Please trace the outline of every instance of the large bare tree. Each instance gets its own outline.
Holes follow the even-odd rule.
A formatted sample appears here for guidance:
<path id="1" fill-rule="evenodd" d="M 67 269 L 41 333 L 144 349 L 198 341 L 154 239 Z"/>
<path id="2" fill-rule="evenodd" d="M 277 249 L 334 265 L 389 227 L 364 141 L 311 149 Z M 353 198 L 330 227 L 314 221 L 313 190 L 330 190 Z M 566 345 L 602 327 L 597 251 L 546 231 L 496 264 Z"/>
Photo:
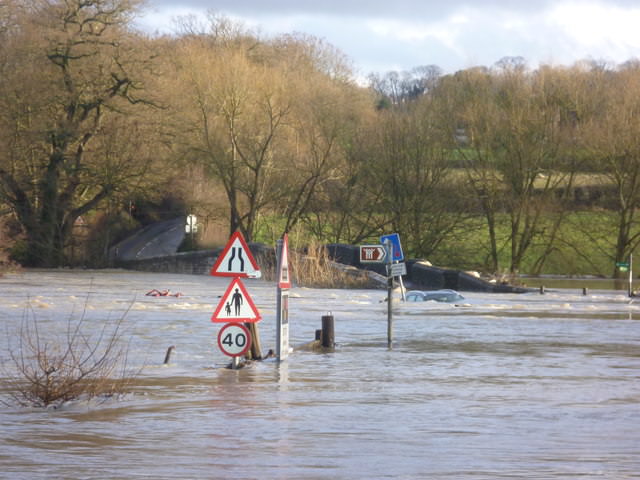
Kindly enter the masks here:
<path id="1" fill-rule="evenodd" d="M 451 148 L 442 125 L 439 109 L 431 96 L 425 96 L 415 103 L 400 109 L 383 110 L 379 112 L 369 148 L 369 161 L 367 166 L 369 189 L 373 192 L 383 192 L 381 199 L 375 206 L 378 221 L 383 217 L 386 221 L 385 231 L 393 231 L 402 234 L 404 248 L 409 255 L 426 258 L 431 257 L 448 237 L 460 224 L 466 212 L 460 203 L 461 197 L 455 174 L 451 167 Z"/>
<path id="2" fill-rule="evenodd" d="M 142 104 L 141 84 L 135 72 L 144 64 L 139 55 L 145 44 L 135 39 L 127 27 L 136 7 L 131 0 L 28 0 L 16 3 L 9 27 L 3 30 L 0 51 L 0 139 L 0 196 L 11 208 L 22 226 L 26 237 L 26 246 L 22 260 L 27 265 L 58 266 L 65 263 L 65 247 L 77 218 L 91 211 L 112 194 L 134 173 L 142 173 L 130 147 L 127 156 L 116 155 L 115 144 L 105 137 L 117 135 L 117 130 L 130 121 L 131 105 Z"/>
<path id="3" fill-rule="evenodd" d="M 508 217 L 509 228 L 505 243 L 509 251 L 509 272 L 518 272 L 528 252 L 537 242 L 547 252 L 555 238 L 561 217 L 563 199 L 570 191 L 576 171 L 572 156 L 567 154 L 567 125 L 564 120 L 567 107 L 564 96 L 558 96 L 558 88 L 548 69 L 529 72 L 521 62 L 501 62 L 495 70 L 477 69 L 461 72 L 449 81 L 447 87 L 453 86 L 454 94 L 450 104 L 452 124 L 451 139 L 457 128 L 459 135 L 458 150 L 470 188 L 474 193 L 485 217 L 489 232 L 491 268 L 496 271 L 500 269 L 499 260 L 502 247 L 498 232 L 499 220 L 504 213 Z"/>
<path id="4" fill-rule="evenodd" d="M 285 128 L 285 122 L 291 111 L 290 99 L 285 96 L 283 78 L 279 73 L 265 66 L 254 63 L 250 57 L 250 47 L 241 42 L 236 46 L 210 44 L 210 39 L 186 40 L 181 46 L 178 61 L 181 76 L 180 80 L 190 93 L 181 103 L 182 128 L 189 136 L 183 145 L 189 158 L 204 163 L 213 176 L 219 181 L 226 194 L 229 208 L 229 228 L 231 232 L 239 229 L 248 239 L 252 239 L 259 213 L 270 200 L 269 193 L 274 181 L 275 158 L 281 145 L 281 134 Z"/>
<path id="5" fill-rule="evenodd" d="M 600 185 L 612 187 L 611 203 L 615 213 L 615 222 L 609 227 L 616 232 L 615 245 L 609 247 L 605 254 L 611 256 L 614 275 L 620 274 L 614 264 L 628 261 L 629 256 L 640 244 L 640 222 L 638 218 L 638 210 L 640 206 L 640 144 L 638 140 L 640 133 L 640 68 L 637 63 L 631 62 L 617 69 L 594 65 L 589 66 L 587 74 L 589 78 L 589 114 L 582 120 L 581 137 L 592 161 L 592 169 L 605 181 Z"/>
<path id="6" fill-rule="evenodd" d="M 332 178 L 339 162 L 349 122 L 351 107 L 361 95 L 347 79 L 346 67 L 331 47 L 312 37 L 300 36 L 285 36 L 269 41 L 261 40 L 249 32 L 231 25 L 223 18 L 211 16 L 209 25 L 182 24 L 188 31 L 177 44 L 175 63 L 178 73 L 174 90 L 189 93 L 173 100 L 180 119 L 178 127 L 184 140 L 182 147 L 187 159 L 202 163 L 224 191 L 229 210 L 229 231 L 241 230 L 246 238 L 252 239 L 265 216 L 276 214 L 284 218 L 283 232 L 291 230 L 310 209 L 314 199 L 325 183 Z"/>

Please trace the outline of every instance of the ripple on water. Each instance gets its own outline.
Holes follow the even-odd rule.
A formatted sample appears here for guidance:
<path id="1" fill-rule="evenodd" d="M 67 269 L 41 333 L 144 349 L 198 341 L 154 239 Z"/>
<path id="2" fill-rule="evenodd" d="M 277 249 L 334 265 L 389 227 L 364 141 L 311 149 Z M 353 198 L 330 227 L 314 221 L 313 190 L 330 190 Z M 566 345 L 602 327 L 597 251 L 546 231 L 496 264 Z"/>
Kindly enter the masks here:
<path id="1" fill-rule="evenodd" d="M 74 402 L 55 410 L 8 408 L 1 410 L 0 469 L 10 478 L 298 478 L 321 479 L 350 478 L 524 478 L 528 477 L 631 478 L 640 470 L 639 402 L 640 336 L 639 307 L 617 293 L 593 291 L 586 297 L 558 290 L 544 296 L 465 294 L 465 307 L 446 304 L 394 304 L 393 349 L 387 348 L 387 306 L 380 291 L 330 291 L 294 288 L 290 295 L 290 326 L 293 345 L 312 340 L 322 315 L 331 312 L 336 320 L 336 349 L 319 352 L 295 350 L 286 362 L 256 362 L 237 372 L 223 367 L 231 360 L 217 349 L 218 326 L 209 320 L 228 282 L 208 277 L 114 272 L 56 272 L 28 273 L 0 279 L 0 286 L 10 288 L 15 298 L 0 298 L 0 321 L 11 330 L 20 324 L 21 297 L 49 306 L 35 309 L 44 327 L 66 325 L 73 304 L 87 303 L 93 307 L 88 321 L 97 324 L 126 312 L 127 339 L 131 341 L 130 363 L 142 368 L 129 394 L 99 402 Z M 260 327 L 263 351 L 275 343 L 275 285 L 253 280 L 245 283 L 263 317 Z M 163 285 L 186 296 L 159 300 L 140 297 L 148 285 Z M 169 365 L 161 364 L 169 344 L 177 347 Z M 7 342 L 0 342 L 0 358 L 8 359 Z"/>

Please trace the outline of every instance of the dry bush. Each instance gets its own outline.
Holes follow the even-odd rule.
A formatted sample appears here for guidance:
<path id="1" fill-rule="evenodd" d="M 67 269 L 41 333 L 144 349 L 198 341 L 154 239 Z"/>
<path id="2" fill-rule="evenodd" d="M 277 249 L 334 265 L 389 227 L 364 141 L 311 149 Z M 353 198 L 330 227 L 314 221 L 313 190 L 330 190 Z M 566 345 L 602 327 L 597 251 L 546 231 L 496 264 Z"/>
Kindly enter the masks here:
<path id="1" fill-rule="evenodd" d="M 29 304 L 25 311 L 18 331 L 12 335 L 8 335 L 11 372 L 6 373 L 8 395 L 19 405 L 40 407 L 57 406 L 67 401 L 78 399 L 104 398 L 123 393 L 137 373 L 129 370 L 127 366 L 128 345 L 122 339 L 122 328 L 127 311 L 119 319 L 104 322 L 97 332 L 87 335 L 86 306 L 79 319 L 69 318 L 62 332 L 41 332 L 40 325 L 32 308 Z"/>
<path id="2" fill-rule="evenodd" d="M 318 288 L 344 288 L 348 289 L 365 288 L 375 288 L 380 285 L 373 277 L 372 273 L 332 261 L 324 245 L 315 244 L 308 247 L 306 255 L 295 251 L 289 251 L 289 262 L 292 272 L 292 280 L 299 286 Z"/>

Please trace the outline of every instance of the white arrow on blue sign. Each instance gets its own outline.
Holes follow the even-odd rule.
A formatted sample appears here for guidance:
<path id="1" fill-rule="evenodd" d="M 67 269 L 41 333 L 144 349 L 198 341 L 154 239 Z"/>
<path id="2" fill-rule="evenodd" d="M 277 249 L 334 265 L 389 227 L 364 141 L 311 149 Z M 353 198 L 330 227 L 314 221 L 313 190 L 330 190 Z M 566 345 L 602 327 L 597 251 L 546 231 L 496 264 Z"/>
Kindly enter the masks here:
<path id="1" fill-rule="evenodd" d="M 388 240 L 392 246 L 392 261 L 400 261 L 404 260 L 404 256 L 401 247 L 399 234 L 394 233 L 392 234 L 384 235 L 380 237 L 380 243 L 384 245 Z"/>

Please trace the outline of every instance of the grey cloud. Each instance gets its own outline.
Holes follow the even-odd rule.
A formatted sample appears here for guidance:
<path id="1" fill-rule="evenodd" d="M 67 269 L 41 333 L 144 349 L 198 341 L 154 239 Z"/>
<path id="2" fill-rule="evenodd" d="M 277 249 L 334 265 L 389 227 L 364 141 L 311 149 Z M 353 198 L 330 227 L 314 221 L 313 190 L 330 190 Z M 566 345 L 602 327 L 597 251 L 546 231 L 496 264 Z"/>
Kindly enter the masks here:
<path id="1" fill-rule="evenodd" d="M 274 0 L 270 1 L 258 0 L 183 0 L 179 2 L 172 0 L 151 0 L 150 5 L 154 7 L 161 7 L 177 6 L 234 13 L 240 15 L 272 15 L 276 14 L 289 15 L 295 14 L 324 15 L 341 15 L 367 17 L 412 18 L 416 16 L 427 17 L 437 17 L 448 14 L 465 7 L 480 8 L 499 8 L 507 10 L 528 11 L 539 9 L 553 3 L 553 0 L 452 0 L 448 1 L 436 0 L 396 0 L 392 2 L 379 0 L 317 0 L 313 1 L 293 0 Z M 626 0 L 616 0 L 622 2 Z"/>
<path id="2" fill-rule="evenodd" d="M 566 0 L 399 0 L 389 1 L 371 0 L 185 0 L 149 0 L 148 7 L 158 12 L 185 9 L 200 11 L 213 10 L 248 22 L 269 34 L 288 33 L 288 28 L 324 38 L 347 55 L 363 75 L 372 71 L 407 70 L 419 65 L 435 64 L 450 72 L 475 65 L 490 66 L 505 56 L 521 56 L 532 66 L 539 62 L 559 62 L 566 64 L 591 54 L 598 55 L 604 47 L 581 44 L 557 26 L 544 22 L 544 11 L 561 4 Z M 401 32 L 404 25 L 408 28 L 439 28 L 446 34 L 422 36 L 408 40 L 400 35 L 373 32 L 371 20 L 390 20 L 390 28 Z M 574 4 L 597 4 L 614 7 L 640 7 L 639 0 L 567 0 Z M 465 9 L 472 11 L 471 20 L 462 26 L 451 20 L 455 13 L 465 13 Z M 516 27 L 501 25 L 502 18 L 509 20 L 514 19 Z"/>

